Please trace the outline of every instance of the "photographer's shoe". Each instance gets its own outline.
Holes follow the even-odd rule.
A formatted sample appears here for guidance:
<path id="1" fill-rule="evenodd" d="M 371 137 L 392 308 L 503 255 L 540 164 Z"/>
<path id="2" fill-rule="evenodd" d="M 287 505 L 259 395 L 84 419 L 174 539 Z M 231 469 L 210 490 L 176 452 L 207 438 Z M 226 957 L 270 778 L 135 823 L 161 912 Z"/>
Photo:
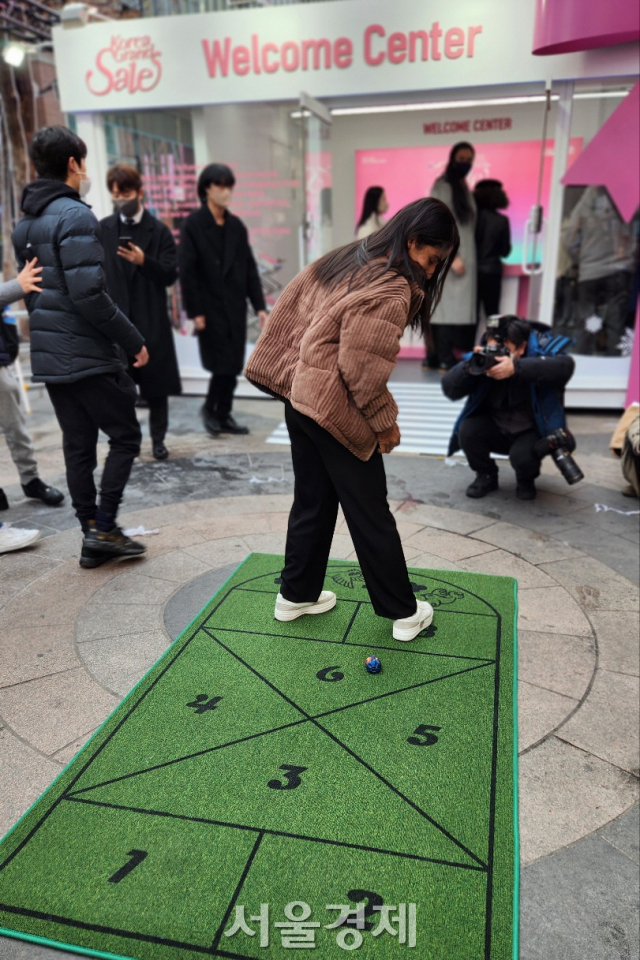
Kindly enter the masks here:
<path id="1" fill-rule="evenodd" d="M 322 591 L 316 602 L 307 602 L 297 603 L 286 600 L 280 593 L 277 596 L 274 614 L 275 619 L 284 622 L 290 621 L 307 614 L 320 614 L 328 611 L 334 608 L 336 604 L 336 594 L 330 591 Z"/>
<path id="2" fill-rule="evenodd" d="M 94 526 L 90 526 L 84 536 L 80 560 L 80 567 L 93 567 L 98 566 L 107 559 L 115 557 L 133 557 L 143 555 L 146 551 L 146 546 L 126 536 L 121 529 L 116 526 L 111 530 L 107 532 L 99 530 Z"/>
<path id="3" fill-rule="evenodd" d="M 498 489 L 498 478 L 497 473 L 477 473 L 476 478 L 468 487 L 466 491 L 466 496 L 472 498 L 481 498 Z"/>
<path id="4" fill-rule="evenodd" d="M 534 480 L 517 480 L 516 495 L 518 499 L 528 501 L 535 499 L 537 492 Z"/>
<path id="5" fill-rule="evenodd" d="M 432 624 L 434 612 L 432 606 L 426 601 L 417 601 L 417 609 L 415 614 L 410 617 L 395 620 L 393 626 L 393 639 L 404 642 L 413 640 L 420 632 Z"/>

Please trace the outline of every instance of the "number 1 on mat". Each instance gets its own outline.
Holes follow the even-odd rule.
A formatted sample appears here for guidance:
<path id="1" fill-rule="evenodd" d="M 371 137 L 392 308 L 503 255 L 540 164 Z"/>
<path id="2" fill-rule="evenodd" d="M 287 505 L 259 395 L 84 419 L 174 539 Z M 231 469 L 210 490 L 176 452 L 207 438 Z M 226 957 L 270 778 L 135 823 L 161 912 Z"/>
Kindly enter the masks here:
<path id="1" fill-rule="evenodd" d="M 109 878 L 108 882 L 118 883 L 146 858 L 148 854 L 146 851 L 133 849 L 126 854 L 132 858 Z"/>

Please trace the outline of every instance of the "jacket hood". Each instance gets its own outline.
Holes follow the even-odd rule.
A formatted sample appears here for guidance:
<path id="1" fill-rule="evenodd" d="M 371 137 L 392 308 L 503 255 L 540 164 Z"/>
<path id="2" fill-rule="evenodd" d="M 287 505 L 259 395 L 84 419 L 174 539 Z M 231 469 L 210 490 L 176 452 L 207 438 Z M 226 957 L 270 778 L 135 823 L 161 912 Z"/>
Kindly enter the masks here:
<path id="1" fill-rule="evenodd" d="M 60 197 L 68 197 L 80 201 L 79 193 L 62 181 L 47 179 L 37 179 L 24 188 L 21 200 L 21 209 L 26 214 L 38 217 L 49 203 Z"/>

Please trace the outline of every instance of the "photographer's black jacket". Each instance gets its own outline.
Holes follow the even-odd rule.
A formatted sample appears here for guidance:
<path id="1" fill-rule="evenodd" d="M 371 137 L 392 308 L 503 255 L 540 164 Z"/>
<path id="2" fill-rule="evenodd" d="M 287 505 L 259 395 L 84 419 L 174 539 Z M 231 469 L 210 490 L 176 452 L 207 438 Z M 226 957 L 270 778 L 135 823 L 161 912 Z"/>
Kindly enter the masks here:
<path id="1" fill-rule="evenodd" d="M 107 293 L 98 220 L 76 191 L 60 180 L 38 179 L 24 189 L 21 207 L 25 215 L 15 228 L 12 239 L 20 270 L 27 260 L 37 256 L 39 265 L 43 267 L 42 292 L 32 292 L 25 297 L 30 316 L 32 380 L 48 383 L 68 383 L 99 374 L 121 371 L 124 367 L 118 346 L 129 356 L 137 355 L 145 340 Z"/>
<path id="2" fill-rule="evenodd" d="M 448 451 L 450 456 L 460 448 L 458 434 L 460 423 L 472 414 L 477 413 L 487 400 L 491 389 L 497 384 L 505 384 L 509 395 L 509 403 L 515 407 L 525 402 L 529 402 L 532 418 L 540 437 L 546 436 L 554 430 L 566 427 L 563 400 L 564 388 L 574 372 L 575 364 L 572 357 L 562 353 L 556 355 L 545 351 L 551 348 L 556 338 L 545 343 L 545 339 L 532 332 L 529 337 L 526 355 L 514 362 L 515 372 L 513 377 L 498 382 L 484 375 L 476 376 L 469 373 L 469 359 L 463 360 L 445 374 L 442 380 L 442 390 L 450 400 L 457 400 L 467 396 L 468 400 L 454 427 Z"/>

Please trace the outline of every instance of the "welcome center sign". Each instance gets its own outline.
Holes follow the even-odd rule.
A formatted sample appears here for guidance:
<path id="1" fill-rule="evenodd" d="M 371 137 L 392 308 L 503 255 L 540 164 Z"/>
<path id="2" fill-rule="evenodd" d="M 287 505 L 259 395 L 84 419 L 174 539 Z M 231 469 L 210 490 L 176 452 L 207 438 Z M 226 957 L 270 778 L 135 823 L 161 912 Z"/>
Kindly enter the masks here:
<path id="1" fill-rule="evenodd" d="M 604 76 L 611 72 L 608 50 L 541 58 L 531 55 L 535 0 L 506 3 L 502 0 L 424 0 L 333 0 L 321 3 L 98 23 L 79 28 L 54 28 L 54 43 L 62 109 L 68 112 L 194 105 L 212 103 L 297 99 L 301 88 L 317 96 L 334 97 L 357 94 L 538 81 L 552 77 Z"/>

